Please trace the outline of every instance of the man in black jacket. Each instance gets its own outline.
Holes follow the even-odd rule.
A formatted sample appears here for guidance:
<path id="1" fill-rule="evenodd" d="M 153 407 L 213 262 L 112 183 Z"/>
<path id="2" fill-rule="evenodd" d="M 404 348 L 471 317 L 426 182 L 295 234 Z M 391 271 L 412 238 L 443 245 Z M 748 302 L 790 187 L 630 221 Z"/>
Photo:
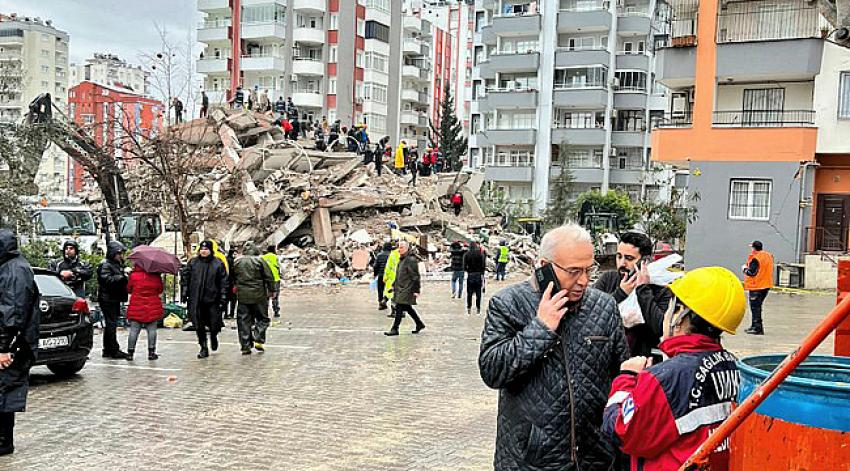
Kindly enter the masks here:
<path id="1" fill-rule="evenodd" d="M 588 286 L 596 268 L 591 235 L 583 228 L 573 223 L 553 230 L 543 237 L 540 248 L 540 265 L 551 265 L 562 291 L 553 292 L 552 284 L 546 287 L 537 286 L 534 279 L 507 287 L 491 298 L 482 336 L 478 363 L 482 379 L 490 387 L 499 390 L 499 399 L 494 467 L 496 471 L 534 470 L 539 471 L 609 471 L 613 463 L 614 447 L 601 433 L 602 416 L 611 383 L 629 354 L 616 304 L 609 295 Z"/>
<path id="2" fill-rule="evenodd" d="M 476 299 L 476 314 L 481 314 L 481 300 L 485 282 L 486 258 L 477 242 L 472 242 L 468 251 L 464 254 L 463 261 L 463 267 L 467 275 L 467 314 L 472 315 L 472 301 L 473 295 Z"/>
<path id="3" fill-rule="evenodd" d="M 128 279 L 124 265 L 124 253 L 127 249 L 119 241 L 112 241 L 107 244 L 106 257 L 97 268 L 98 292 L 98 303 L 104 318 L 105 326 L 103 334 L 102 358 L 126 359 L 127 354 L 120 350 L 116 335 L 118 319 L 121 313 L 121 303 L 128 301 L 127 285 Z"/>
<path id="4" fill-rule="evenodd" d="M 79 246 L 75 241 L 69 240 L 64 242 L 62 247 L 63 253 L 63 258 L 55 259 L 49 264 L 48 269 L 58 274 L 65 284 L 69 286 L 78 298 L 86 298 L 85 283 L 93 276 L 93 271 L 89 263 L 80 259 L 79 252 Z"/>
<path id="5" fill-rule="evenodd" d="M 414 308 L 421 292 L 421 285 L 419 269 L 419 259 L 411 249 L 407 240 L 400 240 L 398 244 L 398 250 L 400 257 L 397 269 L 396 277 L 393 283 L 393 300 L 396 304 L 394 322 L 390 330 L 383 334 L 390 336 L 399 336 L 399 326 L 406 312 L 415 323 L 415 329 L 411 332 L 416 335 L 425 327 Z"/>
<path id="6" fill-rule="evenodd" d="M 645 323 L 626 328 L 626 335 L 632 356 L 650 356 L 653 349 L 658 347 L 663 331 L 663 318 L 672 295 L 668 288 L 651 284 L 646 266 L 652 253 L 652 243 L 647 235 L 635 232 L 628 232 L 623 234 L 617 249 L 616 260 L 617 270 L 603 273 L 594 285 L 596 289 L 612 295 L 619 305 L 634 291 Z"/>
<path id="7" fill-rule="evenodd" d="M 217 335 L 223 327 L 222 312 L 227 304 L 228 275 L 223 263 L 213 253 L 214 248 L 211 241 L 205 240 L 199 246 L 198 256 L 190 260 L 182 274 L 181 281 L 181 288 L 182 300 L 187 303 L 187 310 L 195 327 L 200 348 L 198 358 L 207 358 L 209 354 L 206 330 L 210 331 L 210 340 L 209 344 L 213 351 L 217 351 L 218 345 Z"/>
<path id="8" fill-rule="evenodd" d="M 377 281 L 377 293 L 379 305 L 378 310 L 387 310 L 387 299 L 384 295 L 385 284 L 383 278 L 388 258 L 393 249 L 393 245 L 390 241 L 383 244 L 382 250 L 375 258 L 373 266 L 373 276 Z"/>
<path id="9" fill-rule="evenodd" d="M 463 290 L 463 286 L 465 274 L 464 269 L 464 255 L 467 252 L 460 241 L 453 241 L 450 247 L 451 263 L 450 269 L 452 273 L 451 284 L 452 294 L 452 298 L 456 298 L 461 299 Z"/>
<path id="10" fill-rule="evenodd" d="M 14 452 L 13 433 L 15 421 L 14 413 L 25 411 L 28 386 L 29 371 L 35 360 L 39 336 L 39 314 L 37 310 L 38 292 L 31 267 L 25 258 L 19 253 L 16 235 L 4 228 L 0 233 L 0 455 L 8 455 Z"/>

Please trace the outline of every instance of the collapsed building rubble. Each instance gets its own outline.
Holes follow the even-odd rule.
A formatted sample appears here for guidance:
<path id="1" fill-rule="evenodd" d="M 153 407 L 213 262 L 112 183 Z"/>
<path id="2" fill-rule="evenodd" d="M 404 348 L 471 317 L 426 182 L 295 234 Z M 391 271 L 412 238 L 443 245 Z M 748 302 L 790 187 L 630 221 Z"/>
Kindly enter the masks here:
<path id="1" fill-rule="evenodd" d="M 445 173 L 417 179 L 416 186 L 409 185 L 409 175 L 395 175 L 387 166 L 379 176 L 373 164 L 365 165 L 360 156 L 350 152 L 317 151 L 311 141 L 286 139 L 281 127 L 275 126 L 270 116 L 257 113 L 214 110 L 209 118 L 191 121 L 178 127 L 177 136 L 193 146 L 208 147 L 218 158 L 213 168 L 199 169 L 192 193 L 192 211 L 204 221 L 199 229 L 205 236 L 221 240 L 228 247 L 252 241 L 263 247 L 272 245 L 281 248 L 284 262 L 281 275 L 285 282 L 293 283 L 332 279 L 351 280 L 371 278 L 370 254 L 378 245 L 391 238 L 405 237 L 418 245 L 428 274 L 436 277 L 449 264 L 448 245 L 455 240 L 479 240 L 491 255 L 502 238 L 510 242 L 513 267 L 528 271 L 535 260 L 537 248 L 530 237 L 504 233 L 499 226 L 500 218 L 486 217 L 475 196 L 483 182 L 483 175 L 475 172 Z M 450 210 L 449 197 L 456 190 L 464 195 L 464 209 L 458 218 Z"/>

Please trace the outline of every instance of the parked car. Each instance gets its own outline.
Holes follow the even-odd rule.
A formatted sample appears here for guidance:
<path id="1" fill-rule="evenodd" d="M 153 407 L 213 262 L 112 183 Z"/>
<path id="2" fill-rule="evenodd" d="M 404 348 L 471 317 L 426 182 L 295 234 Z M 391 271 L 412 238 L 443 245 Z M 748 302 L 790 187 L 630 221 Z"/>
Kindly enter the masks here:
<path id="1" fill-rule="evenodd" d="M 36 365 L 43 365 L 56 375 L 64 377 L 73 376 L 84 367 L 93 345 L 93 325 L 86 299 L 77 298 L 71 289 L 54 273 L 46 269 L 34 268 L 35 280 L 39 291 L 38 308 L 40 315 L 39 349 Z"/>

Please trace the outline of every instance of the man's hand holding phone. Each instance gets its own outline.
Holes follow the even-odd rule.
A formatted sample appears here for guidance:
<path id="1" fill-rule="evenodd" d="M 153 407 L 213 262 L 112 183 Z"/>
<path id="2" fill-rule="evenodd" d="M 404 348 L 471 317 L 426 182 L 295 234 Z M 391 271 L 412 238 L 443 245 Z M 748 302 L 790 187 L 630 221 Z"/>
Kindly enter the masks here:
<path id="1" fill-rule="evenodd" d="M 562 318 L 567 311 L 566 305 L 569 300 L 567 296 L 568 292 L 565 290 L 561 290 L 552 295 L 553 283 L 549 283 L 544 292 L 538 307 L 537 314 L 540 319 L 549 330 L 556 331 Z"/>
<path id="2" fill-rule="evenodd" d="M 632 293 L 636 287 L 648 284 L 650 283 L 650 279 L 648 271 L 647 262 L 644 260 L 638 262 L 637 267 L 624 276 L 620 284 L 620 288 L 628 295 Z"/>

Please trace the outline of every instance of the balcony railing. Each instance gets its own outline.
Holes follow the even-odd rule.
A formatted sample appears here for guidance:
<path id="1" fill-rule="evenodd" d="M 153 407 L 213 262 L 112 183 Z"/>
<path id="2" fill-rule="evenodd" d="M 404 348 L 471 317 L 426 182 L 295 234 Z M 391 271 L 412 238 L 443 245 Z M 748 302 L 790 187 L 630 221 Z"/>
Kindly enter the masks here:
<path id="1" fill-rule="evenodd" d="M 718 14 L 717 43 L 725 43 L 810 38 L 820 37 L 819 13 L 817 8 L 801 1 L 777 4 L 762 1 L 742 2 L 730 3 L 727 8 Z"/>
<path id="2" fill-rule="evenodd" d="M 692 111 L 678 111 L 676 112 L 667 113 L 662 117 L 653 117 L 651 120 L 651 128 L 684 128 L 691 127 L 693 122 L 692 117 Z"/>
<path id="3" fill-rule="evenodd" d="M 222 19 L 220 20 L 206 21 L 199 23 L 199 29 L 206 29 L 225 28 L 231 26 L 232 22 L 231 19 Z"/>
<path id="4" fill-rule="evenodd" d="M 560 11 L 573 12 L 593 11 L 602 10 L 607 10 L 609 7 L 609 3 L 607 0 L 589 1 L 567 0 L 562 0 L 560 3 Z"/>
<path id="5" fill-rule="evenodd" d="M 553 86 L 555 90 L 572 89 L 604 88 L 607 85 L 602 81 L 590 81 L 586 82 L 565 82 L 561 83 L 555 82 Z"/>
<path id="6" fill-rule="evenodd" d="M 811 110 L 741 110 L 739 111 L 717 111 L 713 113 L 713 125 L 720 127 L 810 127 L 815 125 L 815 111 Z"/>
<path id="7" fill-rule="evenodd" d="M 484 165 L 496 167 L 522 167 L 533 166 L 534 162 L 535 153 L 528 151 L 515 151 L 513 152 L 500 152 L 495 155 L 491 154 L 486 155 L 484 159 Z"/>

